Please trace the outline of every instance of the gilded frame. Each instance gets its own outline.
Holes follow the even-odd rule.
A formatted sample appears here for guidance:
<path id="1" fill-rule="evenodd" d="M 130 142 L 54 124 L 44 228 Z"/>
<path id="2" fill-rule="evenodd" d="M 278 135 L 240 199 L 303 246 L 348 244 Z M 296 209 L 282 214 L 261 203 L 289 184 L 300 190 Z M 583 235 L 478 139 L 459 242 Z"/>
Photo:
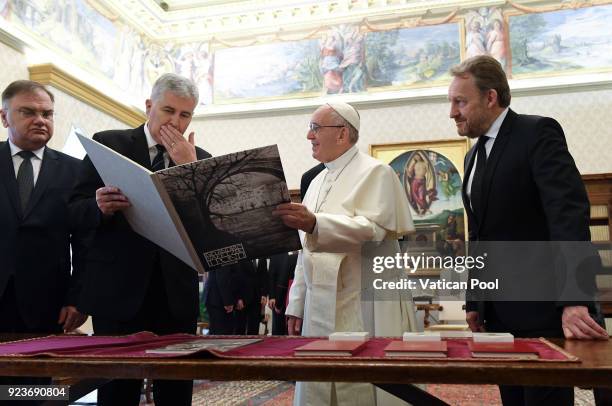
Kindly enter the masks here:
<path id="1" fill-rule="evenodd" d="M 369 149 L 370 155 L 390 165 L 397 174 L 409 201 L 416 228 L 416 233 L 406 237 L 407 240 L 421 242 L 433 249 L 442 244 L 459 246 L 463 247 L 463 243 L 467 238 L 467 218 L 462 202 L 461 191 L 464 169 L 464 158 L 470 146 L 468 138 L 457 138 L 459 139 L 408 142 L 385 144 L 370 144 Z M 417 168 L 419 160 L 425 164 L 419 164 L 426 176 L 419 176 Z M 452 249 L 455 254 L 459 250 Z"/>

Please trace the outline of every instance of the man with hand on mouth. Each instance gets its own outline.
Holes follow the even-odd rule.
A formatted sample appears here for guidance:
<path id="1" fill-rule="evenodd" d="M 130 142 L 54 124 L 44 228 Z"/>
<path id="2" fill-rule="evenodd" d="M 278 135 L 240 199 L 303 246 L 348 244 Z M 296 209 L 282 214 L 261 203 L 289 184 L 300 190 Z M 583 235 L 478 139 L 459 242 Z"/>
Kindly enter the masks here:
<path id="1" fill-rule="evenodd" d="M 186 333 L 195 334 L 199 309 L 198 277 L 197 272 L 163 249 L 133 231 L 122 213 L 130 204 L 126 196 L 116 187 L 104 185 L 90 159 L 86 157 L 83 162 L 81 177 L 71 201 L 81 225 L 97 230 L 87 258 L 87 275 L 82 298 L 82 309 L 91 315 L 95 334 L 106 335 L 129 334 L 145 330 L 159 334 Z M 207 152 L 194 146 L 194 134 L 190 133 L 186 140 L 183 135 L 189 125 L 198 102 L 198 89 L 192 81 L 175 74 L 165 74 L 155 82 L 150 99 L 146 101 L 147 122 L 136 129 L 106 131 L 95 134 L 93 139 L 153 171 L 210 157 Z M 139 405 L 142 380 L 114 380 L 98 390 L 98 405 Z M 156 405 L 191 405 L 192 381 L 178 381 L 156 380 L 152 386 Z"/>

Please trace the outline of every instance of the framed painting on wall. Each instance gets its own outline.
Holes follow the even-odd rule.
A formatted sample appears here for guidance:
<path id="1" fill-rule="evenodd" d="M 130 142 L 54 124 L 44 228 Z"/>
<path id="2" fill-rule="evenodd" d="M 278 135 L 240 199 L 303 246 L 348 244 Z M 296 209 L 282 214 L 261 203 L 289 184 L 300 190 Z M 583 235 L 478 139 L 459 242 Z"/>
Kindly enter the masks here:
<path id="1" fill-rule="evenodd" d="M 469 148 L 469 142 L 467 139 L 445 140 L 370 145 L 370 155 L 390 165 L 397 175 L 408 199 L 417 232 L 404 238 L 416 242 L 419 246 L 428 247 L 439 252 L 442 250 L 451 255 L 460 255 L 463 250 L 467 232 L 467 223 L 462 201 L 461 192 L 464 167 L 464 158 Z"/>
<path id="2" fill-rule="evenodd" d="M 511 61 L 511 74 L 514 79 L 559 75 L 564 74 L 586 74 L 612 71 L 612 44 L 609 39 L 612 34 L 612 25 L 608 24 L 612 16 L 612 4 L 530 13 L 512 12 L 506 13 L 510 41 Z"/>
<path id="3" fill-rule="evenodd" d="M 367 91 L 389 91 L 420 87 L 437 86 L 447 84 L 451 79 L 448 69 L 461 61 L 461 25 L 457 22 L 444 24 L 370 32 L 366 34 L 365 51 L 368 80 Z"/>
<path id="4" fill-rule="evenodd" d="M 213 99 L 215 104 L 224 104 L 240 102 L 252 102 L 313 97 L 321 95 L 323 85 L 319 70 L 319 42 L 316 38 L 297 41 L 278 42 L 242 47 L 230 47 L 217 50 L 214 57 L 214 84 Z"/>

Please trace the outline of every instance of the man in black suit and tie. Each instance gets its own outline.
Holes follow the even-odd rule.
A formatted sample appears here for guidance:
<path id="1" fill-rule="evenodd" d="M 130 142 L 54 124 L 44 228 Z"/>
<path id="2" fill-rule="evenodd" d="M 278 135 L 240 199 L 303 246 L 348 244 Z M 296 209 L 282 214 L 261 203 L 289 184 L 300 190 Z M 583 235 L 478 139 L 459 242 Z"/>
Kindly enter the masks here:
<path id="1" fill-rule="evenodd" d="M 79 160 L 45 146 L 53 135 L 54 98 L 52 93 L 39 83 L 26 80 L 12 82 L 3 92 L 1 116 L 3 126 L 8 129 L 8 141 L 0 143 L 0 253 L 3 263 L 0 267 L 0 333 L 33 333 L 54 334 L 77 329 L 87 317 L 76 309 L 81 287 L 82 271 L 82 259 L 85 241 L 85 234 L 77 230 L 69 210 L 68 203 L 80 164 Z M 25 377 L 0 377 L 0 385 L 50 385 L 51 378 Z M 40 403 L 36 401 L 4 401 L 8 404 L 26 405 Z M 71 247 L 73 270 L 71 274 Z"/>
<path id="2" fill-rule="evenodd" d="M 459 135 L 479 140 L 466 156 L 463 197 L 468 217 L 470 241 L 589 241 L 589 203 L 580 175 L 570 154 L 560 125 L 552 118 L 517 114 L 509 108 L 511 95 L 505 74 L 500 64 L 491 56 L 476 56 L 451 69 L 453 80 L 449 88 L 448 97 L 451 104 L 450 117 L 455 121 Z M 570 339 L 608 339 L 607 333 L 588 313 L 596 310 L 593 302 L 580 303 L 501 301 L 482 302 L 467 299 L 466 303 L 467 321 L 472 331 L 508 331 L 519 337 L 564 337 Z M 573 388 L 502 386 L 500 392 L 504 405 L 573 405 Z"/>
<path id="3" fill-rule="evenodd" d="M 3 260 L 0 275 L 0 332 L 11 333 L 59 333 L 73 330 L 81 325 L 86 318 L 76 307 L 81 285 L 81 259 L 84 245 L 83 234 L 76 231 L 69 210 L 68 203 L 81 161 L 45 146 L 53 135 L 54 98 L 52 93 L 39 83 L 26 80 L 12 82 L 2 93 L 2 108 L 1 115 L 3 126 L 8 129 L 8 141 L 0 143 L 0 256 Z M 71 275 L 71 245 L 73 253 L 73 271 Z"/>
<path id="4" fill-rule="evenodd" d="M 82 164 L 81 176 L 71 202 L 80 223 L 97 230 L 87 257 L 87 277 L 84 285 L 82 309 L 92 315 L 94 332 L 101 335 L 128 334 L 146 330 L 160 334 L 183 333 L 195 333 L 198 313 L 198 273 L 163 249 L 133 231 L 121 211 L 131 205 L 121 191 L 111 185 L 104 185 L 90 159 L 86 157 Z M 147 168 L 153 171 L 210 157 L 207 152 L 194 146 L 194 133 L 185 139 L 183 135 L 191 121 L 194 110 L 198 102 L 198 89 L 190 80 L 174 74 L 165 74 L 155 82 L 150 99 L 146 101 L 147 122 L 136 129 L 105 131 L 94 135 L 94 139 Z M 114 380 L 100 389 L 98 395 L 98 405 L 138 405 L 140 397 L 141 380 Z M 191 405 L 192 381 L 172 381 L 156 380 L 153 386 L 155 402 L 159 405 Z"/>

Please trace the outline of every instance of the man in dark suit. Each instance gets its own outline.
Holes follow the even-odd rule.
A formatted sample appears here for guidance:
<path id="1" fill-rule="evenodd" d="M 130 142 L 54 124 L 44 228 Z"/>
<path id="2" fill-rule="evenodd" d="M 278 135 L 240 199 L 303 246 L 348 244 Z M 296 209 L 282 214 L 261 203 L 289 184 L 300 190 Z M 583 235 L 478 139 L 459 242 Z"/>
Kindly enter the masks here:
<path id="1" fill-rule="evenodd" d="M 128 200 L 116 187 L 104 185 L 90 159 L 86 157 L 82 164 L 81 177 L 71 201 L 80 223 L 97 230 L 86 261 L 88 271 L 82 297 L 82 309 L 92 315 L 94 332 L 101 335 L 128 334 L 146 330 L 160 334 L 183 333 L 195 333 L 198 313 L 198 275 L 194 270 L 166 251 L 133 231 L 121 211 L 131 206 Z M 209 157 L 207 152 L 194 146 L 192 132 L 186 140 L 183 135 L 191 121 L 198 99 L 197 87 L 190 80 L 174 74 L 164 74 L 153 86 L 151 98 L 146 101 L 147 123 L 135 129 L 106 131 L 94 135 L 94 139 L 146 168 L 156 171 L 175 164 L 182 164 Z M 139 404 L 141 380 L 116 380 L 99 389 L 98 400 L 99 405 Z M 191 405 L 192 381 L 159 381 L 154 382 L 153 391 L 156 404 Z"/>
<path id="2" fill-rule="evenodd" d="M 19 80 L 11 83 L 3 92 L 1 118 L 4 127 L 8 129 L 8 141 L 0 143 L 0 256 L 3 262 L 0 268 L 0 333 L 59 333 L 73 330 L 81 325 L 87 317 L 75 308 L 81 287 L 82 267 L 80 260 L 83 255 L 85 234 L 76 228 L 69 210 L 68 203 L 80 164 L 79 160 L 45 146 L 53 135 L 54 96 L 40 83 L 24 80 Z M 47 385 L 51 383 L 51 378 L 27 377 L 0 377 L 0 385 Z M 27 405 L 40 403 L 36 401 L 4 401 L 8 404 Z M 71 247 L 73 270 L 71 274 Z"/>
<path id="3" fill-rule="evenodd" d="M 235 283 L 238 289 L 239 295 L 238 301 L 235 310 L 235 334 L 240 335 L 258 335 L 260 325 L 262 321 L 262 308 L 267 303 L 268 287 L 268 271 L 267 258 L 261 258 L 250 262 L 248 261 L 237 264 L 238 268 Z"/>
<path id="4" fill-rule="evenodd" d="M 301 178 L 300 187 L 300 195 L 301 199 L 303 199 L 309 186 L 312 181 L 325 167 L 324 163 L 319 163 L 319 164 L 310 169 L 303 174 Z"/>
<path id="5" fill-rule="evenodd" d="M 251 264 L 247 262 L 229 265 L 216 270 L 209 271 L 204 287 L 203 298 L 209 317 L 209 334 L 216 335 L 233 335 L 235 330 L 234 309 L 239 298 L 239 286 L 237 286 L 236 275 L 240 270 L 240 267 L 242 263 Z"/>
<path id="6" fill-rule="evenodd" d="M 68 203 L 81 161 L 45 146 L 53 134 L 54 96 L 43 85 L 31 81 L 21 80 L 11 83 L 2 94 L 2 123 L 8 130 L 8 141 L 0 143 L 0 250 L 0 256 L 3 260 L 0 275 L 0 332 L 17 333 L 60 333 L 78 328 L 87 318 L 76 309 L 81 279 L 81 265 L 78 259 L 82 256 L 84 240 L 81 233 L 77 232 L 69 212 Z M 73 271 L 71 275 L 71 245 L 73 252 Z"/>
<path id="7" fill-rule="evenodd" d="M 272 311 L 273 316 L 272 323 L 272 335 L 288 335 L 285 312 L 287 300 L 287 296 L 289 287 L 289 281 L 294 278 L 294 272 L 297 262 L 298 253 L 285 253 L 275 255 L 270 258 L 269 275 L 269 296 L 268 305 Z"/>
<path id="8" fill-rule="evenodd" d="M 589 241 L 589 203 L 580 175 L 568 150 L 562 129 L 554 119 L 544 117 L 520 115 L 509 109 L 511 95 L 504 71 L 494 58 L 487 56 L 476 56 L 451 69 L 453 79 L 447 95 L 451 104 L 450 117 L 455 121 L 459 135 L 479 140 L 466 156 L 463 197 L 468 217 L 470 241 Z M 508 331 L 519 337 L 564 337 L 570 339 L 607 339 L 606 331 L 588 314 L 596 308 L 592 302 L 581 303 L 501 301 L 487 301 L 467 300 L 466 305 L 467 321 L 472 331 Z M 573 388 L 499 386 L 504 405 L 573 404 Z"/>

